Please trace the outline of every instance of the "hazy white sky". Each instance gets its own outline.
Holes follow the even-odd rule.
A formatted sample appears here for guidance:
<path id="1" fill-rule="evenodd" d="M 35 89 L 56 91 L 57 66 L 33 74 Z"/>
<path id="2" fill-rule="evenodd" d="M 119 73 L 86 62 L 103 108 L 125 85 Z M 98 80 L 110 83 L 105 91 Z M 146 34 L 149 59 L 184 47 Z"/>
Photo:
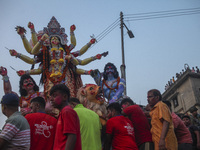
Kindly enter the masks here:
<path id="1" fill-rule="evenodd" d="M 0 56 L 1 66 L 7 67 L 9 76 L 12 84 L 13 91 L 19 92 L 19 76 L 9 67 L 11 66 L 17 70 L 28 70 L 31 66 L 25 63 L 20 60 L 10 56 L 9 52 L 3 47 L 7 47 L 10 49 L 14 49 L 20 53 L 28 55 L 23 46 L 21 39 L 14 29 L 16 25 L 24 26 L 27 31 L 27 39 L 30 39 L 31 35 L 27 25 L 29 21 L 34 22 L 36 31 L 42 30 L 49 22 L 52 16 L 55 16 L 61 26 L 65 28 L 66 33 L 69 35 L 69 29 L 72 24 L 75 24 L 77 28 L 75 32 L 77 43 L 75 50 L 78 50 L 90 40 L 90 35 L 98 35 L 118 19 L 121 11 L 124 13 L 125 17 L 133 17 L 134 14 L 179 10 L 186 11 L 188 8 L 194 10 L 197 14 L 172 17 L 156 18 L 157 19 L 132 20 L 134 18 L 125 18 L 125 23 L 129 29 L 133 31 L 135 38 L 131 39 L 128 36 L 124 28 L 125 59 L 127 84 L 127 95 L 131 97 L 137 104 L 147 104 L 146 93 L 149 89 L 158 88 L 163 94 L 165 85 L 172 76 L 175 76 L 176 72 L 180 72 L 184 68 L 184 64 L 188 63 L 190 67 L 195 66 L 200 67 L 199 61 L 200 51 L 200 13 L 199 9 L 192 8 L 200 8 L 200 0 L 170 0 L 166 1 L 162 0 L 154 0 L 148 1 L 142 0 L 138 1 L 128 0 L 124 1 L 116 0 L 104 0 L 98 1 L 84 0 L 86 1 L 76 0 L 71 1 L 61 0 L 56 1 L 48 0 L 37 0 L 33 1 L 27 0 L 1 0 L 0 3 L 0 34 L 0 48 L 2 53 Z M 98 69 L 102 72 L 106 63 L 111 62 L 115 64 L 120 72 L 120 66 L 122 62 L 121 49 L 121 36 L 120 27 L 119 25 L 94 46 L 79 59 L 83 59 L 109 50 L 109 55 L 105 58 L 93 62 L 88 65 L 79 67 L 87 70 L 94 69 Z M 94 83 L 93 79 L 89 76 L 82 76 L 83 83 Z M 3 97 L 3 82 L 0 80 L 0 96 Z M 40 76 L 33 76 L 38 84 Z M 1 120 L 4 119 L 2 113 L 0 113 Z M 0 121 L 0 126 L 5 122 Z M 128 16 L 125 15 L 132 14 Z"/>

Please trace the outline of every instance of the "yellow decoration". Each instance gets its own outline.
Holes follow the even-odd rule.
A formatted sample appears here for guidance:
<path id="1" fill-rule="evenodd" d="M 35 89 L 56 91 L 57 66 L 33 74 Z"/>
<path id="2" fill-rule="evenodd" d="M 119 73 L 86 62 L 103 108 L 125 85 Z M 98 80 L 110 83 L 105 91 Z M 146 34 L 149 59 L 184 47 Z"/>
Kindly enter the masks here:
<path id="1" fill-rule="evenodd" d="M 51 51 L 56 51 L 58 49 L 56 48 L 51 48 Z"/>
<path id="2" fill-rule="evenodd" d="M 55 77 L 56 75 L 57 74 L 53 73 L 49 76 L 51 77 Z"/>
<path id="3" fill-rule="evenodd" d="M 64 63 L 64 58 L 63 60 L 62 58 L 57 61 L 60 63 Z"/>
<path id="4" fill-rule="evenodd" d="M 65 50 L 61 47 L 58 49 L 63 51 Z"/>
<path id="5" fill-rule="evenodd" d="M 61 72 L 57 72 L 56 76 L 62 76 L 62 73 Z"/>
<path id="6" fill-rule="evenodd" d="M 50 62 L 51 64 L 55 64 L 56 62 L 55 58 L 54 60 L 53 58 Z"/>

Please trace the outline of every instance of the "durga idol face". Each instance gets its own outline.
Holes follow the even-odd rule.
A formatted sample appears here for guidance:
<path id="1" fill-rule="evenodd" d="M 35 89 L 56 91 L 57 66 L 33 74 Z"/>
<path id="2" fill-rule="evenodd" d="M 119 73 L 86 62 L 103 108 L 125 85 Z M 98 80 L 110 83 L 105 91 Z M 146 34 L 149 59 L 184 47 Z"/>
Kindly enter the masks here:
<path id="1" fill-rule="evenodd" d="M 55 36 L 54 35 L 51 39 L 51 41 L 50 41 L 52 45 L 59 45 L 60 43 L 59 38 Z"/>

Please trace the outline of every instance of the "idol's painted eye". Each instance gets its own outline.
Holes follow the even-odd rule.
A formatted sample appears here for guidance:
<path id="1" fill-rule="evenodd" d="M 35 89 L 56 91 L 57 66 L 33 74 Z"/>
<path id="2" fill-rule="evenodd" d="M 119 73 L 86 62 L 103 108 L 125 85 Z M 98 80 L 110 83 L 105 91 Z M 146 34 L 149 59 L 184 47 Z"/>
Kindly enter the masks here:
<path id="1" fill-rule="evenodd" d="M 93 90 L 95 88 L 91 87 L 90 86 L 90 90 Z"/>

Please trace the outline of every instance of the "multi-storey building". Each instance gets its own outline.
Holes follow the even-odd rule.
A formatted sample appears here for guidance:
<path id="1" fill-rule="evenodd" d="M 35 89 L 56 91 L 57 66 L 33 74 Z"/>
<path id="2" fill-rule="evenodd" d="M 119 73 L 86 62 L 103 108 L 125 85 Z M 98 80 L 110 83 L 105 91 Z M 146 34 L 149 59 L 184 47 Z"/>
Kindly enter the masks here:
<path id="1" fill-rule="evenodd" d="M 172 106 L 172 111 L 176 113 L 187 113 L 192 106 L 196 106 L 198 109 L 198 113 L 200 113 L 200 75 L 199 71 L 197 72 L 188 68 L 187 67 L 186 71 L 181 74 L 177 79 L 177 80 L 170 84 L 170 86 L 168 86 L 166 90 L 162 95 L 163 100 L 168 100 L 171 102 Z"/>

